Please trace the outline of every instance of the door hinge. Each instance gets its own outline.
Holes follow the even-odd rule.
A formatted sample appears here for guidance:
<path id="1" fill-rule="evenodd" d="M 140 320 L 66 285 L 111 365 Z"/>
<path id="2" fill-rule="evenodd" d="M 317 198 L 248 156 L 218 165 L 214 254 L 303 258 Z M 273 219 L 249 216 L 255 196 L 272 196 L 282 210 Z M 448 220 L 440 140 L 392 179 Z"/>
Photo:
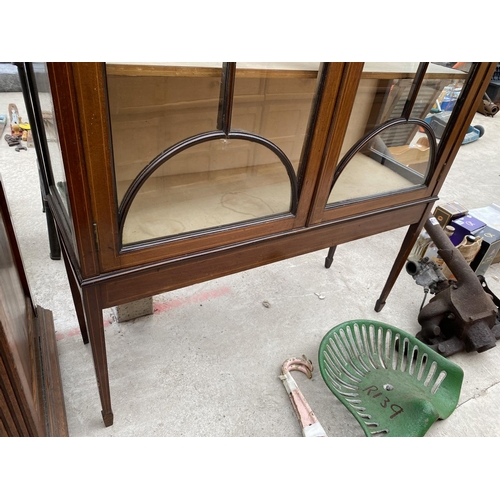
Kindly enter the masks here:
<path id="1" fill-rule="evenodd" d="M 97 251 L 99 251 L 100 248 L 99 243 L 99 238 L 97 226 L 97 223 L 94 222 L 93 224 L 94 238 Z"/>

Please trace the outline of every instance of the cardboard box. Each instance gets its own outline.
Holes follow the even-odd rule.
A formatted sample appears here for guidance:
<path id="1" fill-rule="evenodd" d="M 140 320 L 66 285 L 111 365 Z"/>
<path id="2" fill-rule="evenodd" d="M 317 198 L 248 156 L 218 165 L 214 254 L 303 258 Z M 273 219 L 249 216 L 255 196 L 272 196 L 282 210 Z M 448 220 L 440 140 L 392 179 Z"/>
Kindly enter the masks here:
<path id="1" fill-rule="evenodd" d="M 487 224 L 471 215 L 466 215 L 464 216 L 453 220 L 448 224 L 455 227 L 455 231 L 450 238 L 450 239 L 455 246 L 459 245 L 467 235 L 473 234 L 483 228 Z"/>
<path id="2" fill-rule="evenodd" d="M 449 203 L 443 204 L 436 207 L 433 214 L 439 222 L 440 226 L 444 228 L 445 226 L 450 224 L 451 220 L 462 217 L 468 214 L 468 210 L 457 202 L 453 202 Z"/>
<path id="3" fill-rule="evenodd" d="M 500 205 L 495 204 L 491 204 L 491 205 L 479 208 L 470 209 L 469 214 L 485 222 L 485 224 L 491 227 L 500 231 Z"/>
<path id="4" fill-rule="evenodd" d="M 476 275 L 483 275 L 493 262 L 500 248 L 500 231 L 489 226 L 486 226 L 474 234 L 474 235 L 483 239 L 480 250 L 470 265 Z"/>
<path id="5" fill-rule="evenodd" d="M 488 206 L 470 210 L 470 214 L 483 221 L 489 226 L 499 231 L 500 231 L 500 206 L 496 204 L 492 204 Z M 500 253 L 499 251 L 491 263 L 494 264 L 500 262 Z"/>

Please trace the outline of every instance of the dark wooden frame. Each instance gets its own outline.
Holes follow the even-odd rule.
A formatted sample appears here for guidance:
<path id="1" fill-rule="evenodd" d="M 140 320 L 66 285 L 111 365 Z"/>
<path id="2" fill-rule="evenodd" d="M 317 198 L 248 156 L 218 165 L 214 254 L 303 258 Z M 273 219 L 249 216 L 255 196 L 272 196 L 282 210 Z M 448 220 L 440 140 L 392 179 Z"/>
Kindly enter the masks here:
<path id="1" fill-rule="evenodd" d="M 104 65 L 100 63 L 48 63 L 57 123 L 64 123 L 60 136 L 72 216 L 68 222 L 55 192 L 49 189 L 47 200 L 56 223 L 84 342 L 91 345 L 101 401 L 103 419 L 106 426 L 113 424 L 102 316 L 103 309 L 318 250 L 408 225 L 408 231 L 375 308 L 382 308 L 432 207 L 497 63 L 479 63 L 473 66 L 464 91 L 437 151 L 436 162 L 426 185 L 375 197 L 327 206 L 327 201 L 364 63 L 324 63 L 318 102 L 314 105 L 315 117 L 311 124 L 296 213 L 227 228 L 121 248 L 113 172 Z"/>

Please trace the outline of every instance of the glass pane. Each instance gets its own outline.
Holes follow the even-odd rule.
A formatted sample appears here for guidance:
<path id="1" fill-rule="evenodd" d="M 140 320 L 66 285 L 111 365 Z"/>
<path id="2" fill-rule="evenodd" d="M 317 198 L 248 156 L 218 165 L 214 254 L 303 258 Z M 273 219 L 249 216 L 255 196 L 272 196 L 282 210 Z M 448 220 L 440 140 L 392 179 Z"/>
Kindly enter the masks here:
<path id="1" fill-rule="evenodd" d="M 54 185 L 61 201 L 69 217 L 69 205 L 66 180 L 58 133 L 58 129 L 54 114 L 54 110 L 50 85 L 46 63 L 33 63 L 33 67 L 45 131 L 47 142 L 48 153 L 49 153 Z"/>
<path id="2" fill-rule="evenodd" d="M 266 138 L 282 149 L 292 163 L 297 173 L 312 105 L 315 94 L 319 63 L 309 62 L 293 62 L 289 63 L 269 62 L 267 63 L 237 63 L 232 120 L 232 128 L 249 132 Z"/>
<path id="3" fill-rule="evenodd" d="M 404 123 L 395 125 L 380 133 L 352 158 L 340 175 L 331 192 L 328 203 L 360 198 L 399 190 L 422 184 L 425 179 L 429 166 L 430 153 L 429 140 L 426 133 L 420 131 L 419 127 L 411 124 Z M 384 139 L 387 136 L 391 137 L 391 146 L 388 146 Z M 409 136 L 411 140 L 406 140 Z"/>
<path id="4" fill-rule="evenodd" d="M 343 145 L 339 159 L 359 140 L 380 125 L 391 119 L 400 117 L 406 102 L 419 63 L 399 62 L 366 62 L 364 67 Z M 461 87 L 466 75 L 462 70 L 435 63 L 430 63 L 427 69 L 424 80 L 412 110 L 411 117 L 424 119 L 428 116 L 443 92 L 449 87 Z M 382 136 L 387 146 L 400 145 L 403 138 L 409 144 L 410 137 L 392 139 L 389 134 L 395 132 L 391 130 Z"/>
<path id="5" fill-rule="evenodd" d="M 106 63 L 109 108 L 112 136 L 115 176 L 118 187 L 118 201 L 120 201 L 126 189 L 141 170 L 161 152 L 180 141 L 194 135 L 216 129 L 220 90 L 222 63 L 162 63 L 120 64 Z"/>
<path id="6" fill-rule="evenodd" d="M 275 155 L 272 161 L 261 162 L 260 158 L 269 156 L 270 150 L 265 146 L 244 140 L 214 140 L 193 146 L 173 157 L 160 167 L 144 184 L 133 201 L 126 219 L 123 234 L 123 243 L 127 244 L 139 241 L 179 234 L 202 229 L 218 227 L 229 224 L 288 212 L 291 206 L 292 194 L 290 181 L 285 167 Z"/>
<path id="7" fill-rule="evenodd" d="M 361 197 L 376 195 L 423 184 L 428 167 L 428 140 L 423 130 L 413 125 L 399 125 L 387 129 L 380 133 L 372 143 L 380 154 L 389 158 L 384 163 L 374 158 L 374 153 L 368 154 L 358 153 L 340 177 L 328 200 L 329 203 Z M 353 145 L 383 123 L 396 118 L 401 118 L 419 65 L 419 62 L 366 62 L 364 66 L 340 155 L 340 161 Z M 465 71 L 439 63 L 429 63 L 423 81 L 411 110 L 411 118 L 429 121 L 438 101 L 448 94 L 448 89 L 461 87 L 465 79 Z M 404 168 L 386 168 L 389 163 L 393 166 L 400 163 Z"/>
<path id="8" fill-rule="evenodd" d="M 472 65 L 472 63 L 456 62 L 441 62 L 433 64 L 446 68 L 451 68 L 459 75 L 454 80 L 449 82 L 445 87 L 441 89 L 439 94 L 424 121 L 429 123 L 435 134 L 438 142 L 441 138 L 447 126 L 455 105 L 461 94 Z M 464 143 L 473 141 L 478 138 L 479 131 L 474 130 L 471 125 L 464 139 Z"/>

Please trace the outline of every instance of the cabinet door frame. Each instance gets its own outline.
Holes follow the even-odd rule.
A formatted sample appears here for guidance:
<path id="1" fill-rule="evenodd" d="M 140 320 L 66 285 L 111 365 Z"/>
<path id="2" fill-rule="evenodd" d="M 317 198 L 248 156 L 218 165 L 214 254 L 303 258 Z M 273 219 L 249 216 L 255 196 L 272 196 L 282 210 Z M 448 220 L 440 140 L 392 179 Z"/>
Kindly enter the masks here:
<path id="1" fill-rule="evenodd" d="M 312 204 L 308 225 L 315 225 L 359 214 L 383 210 L 391 206 L 429 202 L 437 196 L 452 163 L 459 150 L 463 138 L 483 97 L 488 84 L 496 67 L 496 63 L 475 63 L 464 85 L 465 98 L 457 103 L 446 130 L 446 135 L 442 137 L 436 155 L 436 164 L 432 175 L 426 184 L 399 191 L 385 193 L 364 199 L 342 202 L 327 207 L 327 202 L 330 192 L 331 180 L 340 161 L 340 152 L 354 102 L 363 66 L 362 62 L 344 79 L 343 84 L 347 89 L 340 92 L 343 102 L 338 104 L 340 111 L 334 116 L 329 137 L 342 137 L 342 140 L 330 140 L 326 146 L 324 160 L 320 169 L 321 174 Z"/>

